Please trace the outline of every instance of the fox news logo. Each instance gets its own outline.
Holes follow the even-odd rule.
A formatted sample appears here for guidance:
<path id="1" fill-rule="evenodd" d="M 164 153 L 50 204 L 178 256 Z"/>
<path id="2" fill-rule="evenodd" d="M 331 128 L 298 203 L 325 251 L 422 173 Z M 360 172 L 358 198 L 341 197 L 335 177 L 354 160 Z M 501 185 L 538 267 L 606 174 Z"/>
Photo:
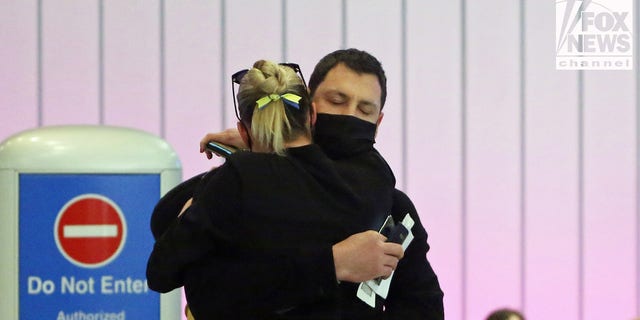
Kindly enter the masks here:
<path id="1" fill-rule="evenodd" d="M 563 70 L 631 70 L 633 66 L 633 29 L 632 0 L 602 0 L 598 2 L 587 0 L 556 0 L 556 69 Z"/>

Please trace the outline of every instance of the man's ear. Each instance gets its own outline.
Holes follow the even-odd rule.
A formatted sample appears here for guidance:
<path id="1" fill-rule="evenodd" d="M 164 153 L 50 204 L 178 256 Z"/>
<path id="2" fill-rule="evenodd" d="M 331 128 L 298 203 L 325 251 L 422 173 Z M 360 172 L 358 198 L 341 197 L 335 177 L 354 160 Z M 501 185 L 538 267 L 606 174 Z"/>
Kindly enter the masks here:
<path id="1" fill-rule="evenodd" d="M 376 122 L 376 130 L 374 138 L 378 136 L 377 135 L 378 129 L 383 119 L 384 115 L 383 111 L 382 113 L 381 111 L 380 114 Z"/>
<path id="2" fill-rule="evenodd" d="M 317 119 L 317 113 L 315 101 L 311 103 L 310 118 L 310 126 L 313 127 L 314 127 Z"/>
<path id="3" fill-rule="evenodd" d="M 237 129 L 243 141 L 246 146 L 250 146 L 249 141 L 249 132 L 247 132 L 247 128 L 239 121 L 237 123 Z"/>

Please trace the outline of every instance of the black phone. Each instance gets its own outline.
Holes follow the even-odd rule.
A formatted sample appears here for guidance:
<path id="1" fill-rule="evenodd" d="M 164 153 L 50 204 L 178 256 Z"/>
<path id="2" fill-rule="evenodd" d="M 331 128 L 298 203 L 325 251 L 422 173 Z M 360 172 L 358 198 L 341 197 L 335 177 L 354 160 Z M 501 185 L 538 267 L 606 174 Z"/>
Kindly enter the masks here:
<path id="1" fill-rule="evenodd" d="M 206 148 L 211 151 L 218 155 L 223 157 L 227 157 L 237 151 L 237 148 L 213 141 L 209 141 L 206 145 Z"/>

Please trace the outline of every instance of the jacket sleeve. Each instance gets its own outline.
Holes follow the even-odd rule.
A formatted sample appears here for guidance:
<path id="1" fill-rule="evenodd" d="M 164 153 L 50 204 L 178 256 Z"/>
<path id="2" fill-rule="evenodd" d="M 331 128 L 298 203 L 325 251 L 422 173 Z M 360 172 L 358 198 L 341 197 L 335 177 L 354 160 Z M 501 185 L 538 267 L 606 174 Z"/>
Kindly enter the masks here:
<path id="1" fill-rule="evenodd" d="M 202 173 L 191 178 L 181 183 L 173 188 L 160 199 L 153 210 L 150 221 L 151 230 L 155 240 L 158 240 L 164 232 L 176 219 L 184 204 L 193 196 L 197 186 L 207 173 Z"/>
<path id="2" fill-rule="evenodd" d="M 188 297 L 190 291 L 200 291 L 197 286 L 201 287 L 214 283 L 216 292 L 230 292 L 231 294 L 216 296 L 216 303 L 234 308 L 240 305 L 244 308 L 263 311 L 267 313 L 277 313 L 303 304 L 314 303 L 336 294 L 338 285 L 335 276 L 331 246 L 314 248 L 305 248 L 297 252 L 263 253 L 271 258 L 267 260 L 257 260 L 248 258 L 243 260 L 215 257 L 199 268 L 208 272 L 201 272 L 207 279 L 193 285 L 195 279 L 188 281 Z"/>
<path id="3" fill-rule="evenodd" d="M 185 273 L 189 266 L 215 252 L 216 247 L 237 236 L 232 231 L 238 223 L 239 200 L 240 188 L 236 172 L 232 170 L 217 170 L 216 174 L 210 174 L 200 182 L 201 186 L 197 186 L 192 205 L 178 218 L 173 220 L 156 242 L 148 260 L 146 273 L 148 286 L 152 290 L 164 293 L 184 285 Z"/>
<path id="4" fill-rule="evenodd" d="M 408 212 L 415 222 L 412 232 L 415 237 L 406 250 L 404 257 L 400 261 L 394 274 L 389 293 L 385 302 L 385 319 L 420 319 L 437 320 L 444 319 L 443 294 L 437 277 L 427 258 L 429 247 L 427 240 L 428 235 L 420 220 L 416 210 L 410 199 L 401 191 L 395 190 L 392 211 L 395 221 L 401 221 Z"/>

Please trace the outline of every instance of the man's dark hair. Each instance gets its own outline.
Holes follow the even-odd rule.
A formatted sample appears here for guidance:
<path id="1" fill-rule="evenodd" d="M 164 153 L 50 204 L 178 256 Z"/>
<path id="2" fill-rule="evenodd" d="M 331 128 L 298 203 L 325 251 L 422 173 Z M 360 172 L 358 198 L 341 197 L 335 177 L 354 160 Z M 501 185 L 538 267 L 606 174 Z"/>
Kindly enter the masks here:
<path id="1" fill-rule="evenodd" d="M 516 316 L 519 320 L 525 320 L 525 319 L 524 315 L 518 311 L 513 309 L 503 308 L 504 309 L 499 309 L 494 311 L 488 316 L 486 320 L 509 320 L 512 316 Z"/>
<path id="2" fill-rule="evenodd" d="M 381 89 L 381 110 L 385 103 L 387 94 L 386 76 L 381 64 L 376 58 L 367 52 L 352 48 L 338 50 L 328 54 L 317 63 L 310 77 L 308 85 L 311 97 L 313 97 L 317 88 L 324 79 L 329 71 L 339 64 L 344 64 L 350 69 L 359 74 L 372 74 L 377 76 Z"/>

